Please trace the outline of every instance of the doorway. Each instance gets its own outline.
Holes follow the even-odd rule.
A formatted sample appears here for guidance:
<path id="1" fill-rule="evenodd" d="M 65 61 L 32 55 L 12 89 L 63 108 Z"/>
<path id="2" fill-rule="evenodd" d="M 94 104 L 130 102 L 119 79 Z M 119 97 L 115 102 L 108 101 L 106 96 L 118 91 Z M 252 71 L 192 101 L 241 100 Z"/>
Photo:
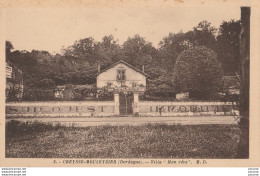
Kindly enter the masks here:
<path id="1" fill-rule="evenodd" d="M 132 92 L 128 92 L 126 93 L 120 92 L 119 95 L 119 109 L 120 115 L 133 115 L 133 101 L 134 97 Z"/>

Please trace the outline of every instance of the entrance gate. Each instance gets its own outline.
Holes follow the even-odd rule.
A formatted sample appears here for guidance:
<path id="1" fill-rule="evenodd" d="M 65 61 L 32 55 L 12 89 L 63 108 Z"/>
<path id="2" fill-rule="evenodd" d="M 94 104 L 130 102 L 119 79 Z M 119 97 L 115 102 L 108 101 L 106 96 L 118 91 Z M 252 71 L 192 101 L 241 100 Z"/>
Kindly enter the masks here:
<path id="1" fill-rule="evenodd" d="M 126 93 L 120 92 L 119 97 L 119 111 L 120 115 L 133 115 L 133 98 L 134 100 L 133 94 L 132 92 L 128 92 Z"/>

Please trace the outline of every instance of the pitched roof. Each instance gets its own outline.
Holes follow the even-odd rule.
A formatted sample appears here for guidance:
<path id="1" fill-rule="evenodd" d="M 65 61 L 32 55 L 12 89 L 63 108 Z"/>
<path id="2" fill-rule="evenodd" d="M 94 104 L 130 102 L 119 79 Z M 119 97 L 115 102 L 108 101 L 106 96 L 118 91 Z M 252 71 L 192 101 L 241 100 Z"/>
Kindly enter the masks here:
<path id="1" fill-rule="evenodd" d="M 118 64 L 121 63 L 129 67 L 142 74 L 147 77 L 149 75 L 143 72 L 137 68 L 133 66 L 122 60 L 119 61 L 113 64 L 105 69 L 100 71 L 97 75 L 98 75 L 108 70 Z"/>

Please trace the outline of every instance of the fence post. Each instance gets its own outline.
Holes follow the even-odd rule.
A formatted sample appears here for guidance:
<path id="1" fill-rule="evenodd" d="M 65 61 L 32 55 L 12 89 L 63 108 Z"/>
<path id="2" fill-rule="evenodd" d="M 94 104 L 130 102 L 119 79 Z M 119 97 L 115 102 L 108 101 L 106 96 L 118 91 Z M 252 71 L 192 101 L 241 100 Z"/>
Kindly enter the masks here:
<path id="1" fill-rule="evenodd" d="M 138 93 L 134 93 L 134 103 L 133 110 L 134 116 L 139 116 L 139 106 L 138 108 L 139 97 Z"/>
<path id="2" fill-rule="evenodd" d="M 118 93 L 114 93 L 114 97 L 115 109 L 114 113 L 115 115 L 119 115 L 119 94 Z"/>

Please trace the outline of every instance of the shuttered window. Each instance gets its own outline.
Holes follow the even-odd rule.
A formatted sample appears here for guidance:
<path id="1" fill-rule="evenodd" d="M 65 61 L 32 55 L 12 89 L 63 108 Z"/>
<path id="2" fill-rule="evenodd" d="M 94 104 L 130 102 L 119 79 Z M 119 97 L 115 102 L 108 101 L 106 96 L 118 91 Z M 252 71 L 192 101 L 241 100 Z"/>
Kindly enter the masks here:
<path id="1" fill-rule="evenodd" d="M 117 70 L 117 80 L 120 81 L 125 81 L 126 77 L 125 74 L 125 70 L 119 69 L 121 70 Z"/>

